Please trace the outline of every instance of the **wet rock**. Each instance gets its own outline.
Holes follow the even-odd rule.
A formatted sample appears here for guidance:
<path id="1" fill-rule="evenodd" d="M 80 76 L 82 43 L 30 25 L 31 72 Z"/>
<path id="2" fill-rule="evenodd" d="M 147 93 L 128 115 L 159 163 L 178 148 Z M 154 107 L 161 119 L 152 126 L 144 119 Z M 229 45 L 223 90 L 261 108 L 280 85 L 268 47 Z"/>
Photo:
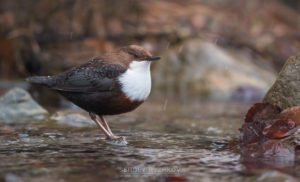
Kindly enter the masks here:
<path id="1" fill-rule="evenodd" d="M 46 110 L 34 101 L 28 92 L 20 88 L 13 88 L 0 98 L 0 123 L 12 123 L 25 122 L 37 120 L 41 120 L 45 119 L 48 114 L 47 110 Z"/>
<path id="2" fill-rule="evenodd" d="M 300 94 L 299 96 L 300 88 L 300 82 L 299 80 L 300 74 L 299 70 L 300 66 L 300 54 L 296 54 L 298 55 L 293 56 L 288 59 L 280 72 L 278 77 L 274 84 L 273 85 L 269 90 L 265 96 L 263 101 L 266 102 L 271 103 L 275 103 L 279 106 L 284 109 L 287 108 L 300 105 Z"/>
<path id="3" fill-rule="evenodd" d="M 52 116 L 51 117 L 50 119 L 55 121 L 59 124 L 65 125 L 73 127 L 91 127 L 95 126 L 95 124 L 90 118 L 86 116 L 81 113 L 74 111 L 60 111 L 62 112 L 58 112 Z"/>
<path id="4" fill-rule="evenodd" d="M 161 91 L 171 97 L 180 97 L 181 99 L 194 98 L 221 100 L 228 100 L 232 99 L 232 95 L 235 90 L 243 85 L 247 85 L 252 88 L 256 88 L 256 90 L 265 91 L 271 86 L 275 79 L 275 74 L 271 71 L 266 70 L 252 63 L 252 61 L 248 57 L 236 52 L 222 48 L 210 42 L 206 42 L 200 39 L 185 41 L 179 48 L 170 50 L 161 56 L 165 59 L 157 63 L 153 73 L 153 78 L 154 94 Z"/>
<path id="5" fill-rule="evenodd" d="M 0 79 L 0 95 L 2 95 L 10 89 L 15 88 L 13 87 L 18 87 L 24 89 L 24 90 L 28 90 L 29 88 L 29 83 L 23 81 L 11 80 L 5 80 Z"/>

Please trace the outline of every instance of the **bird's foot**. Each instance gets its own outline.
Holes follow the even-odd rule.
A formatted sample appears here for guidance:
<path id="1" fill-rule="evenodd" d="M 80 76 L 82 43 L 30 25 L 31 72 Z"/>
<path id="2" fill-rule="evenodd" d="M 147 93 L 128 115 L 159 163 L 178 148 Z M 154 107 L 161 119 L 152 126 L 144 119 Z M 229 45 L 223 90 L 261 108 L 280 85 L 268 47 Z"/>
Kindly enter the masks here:
<path id="1" fill-rule="evenodd" d="M 112 135 L 114 136 L 107 137 L 105 141 L 106 143 L 117 146 L 126 146 L 128 143 L 125 138 L 126 137 L 120 136 L 116 136 Z"/>

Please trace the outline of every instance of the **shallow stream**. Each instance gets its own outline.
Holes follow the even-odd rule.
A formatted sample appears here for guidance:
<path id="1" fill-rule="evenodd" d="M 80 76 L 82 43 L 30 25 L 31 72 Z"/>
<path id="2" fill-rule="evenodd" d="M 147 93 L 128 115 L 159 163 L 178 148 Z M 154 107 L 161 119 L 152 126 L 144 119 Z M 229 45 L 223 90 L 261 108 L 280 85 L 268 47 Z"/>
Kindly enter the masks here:
<path id="1" fill-rule="evenodd" d="M 297 172 L 300 167 L 300 160 L 298 156 L 293 157 L 258 159 L 245 159 L 240 156 L 237 141 L 239 134 L 238 128 L 242 125 L 244 115 L 251 104 L 231 103 L 222 103 L 172 104 L 167 102 L 162 103 L 147 102 L 134 112 L 117 116 L 106 117 L 112 129 L 115 134 L 125 136 L 130 145 L 123 147 L 112 146 L 102 142 L 100 138 L 104 136 L 96 126 L 82 128 L 70 127 L 57 124 L 52 121 L 32 122 L 28 124 L 6 125 L 0 127 L 0 181 L 14 182 L 29 181 L 78 181 L 189 181 L 273 181 L 292 180 L 296 181 L 300 179 L 300 173 Z"/>

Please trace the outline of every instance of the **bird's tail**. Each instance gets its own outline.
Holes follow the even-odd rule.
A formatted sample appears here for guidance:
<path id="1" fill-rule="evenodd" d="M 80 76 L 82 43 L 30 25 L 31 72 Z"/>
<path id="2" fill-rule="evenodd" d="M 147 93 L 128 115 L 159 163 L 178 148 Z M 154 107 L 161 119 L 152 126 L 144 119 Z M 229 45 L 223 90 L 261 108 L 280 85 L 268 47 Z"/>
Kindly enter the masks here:
<path id="1" fill-rule="evenodd" d="M 29 77 L 24 80 L 31 83 L 40 84 L 46 86 L 51 87 L 55 85 L 56 81 L 53 77 L 49 76 L 32 76 L 34 77 Z"/>

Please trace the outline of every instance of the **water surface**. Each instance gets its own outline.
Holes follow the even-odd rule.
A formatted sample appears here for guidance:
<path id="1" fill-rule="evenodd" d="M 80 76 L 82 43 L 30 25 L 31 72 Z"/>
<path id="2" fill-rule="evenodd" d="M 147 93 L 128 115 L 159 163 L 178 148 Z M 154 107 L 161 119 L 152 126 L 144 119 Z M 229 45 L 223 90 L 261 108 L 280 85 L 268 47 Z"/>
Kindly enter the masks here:
<path id="1" fill-rule="evenodd" d="M 147 102 L 134 112 L 118 116 L 111 116 L 107 118 L 114 133 L 125 137 L 130 144 L 126 147 L 119 147 L 106 144 L 99 139 L 104 136 L 96 127 L 77 128 L 59 125 L 52 121 L 34 122 L 27 124 L 22 124 L 1 126 L 0 133 L 0 174 L 1 178 L 7 181 L 92 181 L 193 181 L 197 180 L 214 181 L 248 181 L 278 179 L 276 180 L 287 179 L 296 180 L 299 167 L 298 157 L 258 159 L 246 159 L 241 157 L 238 151 L 237 141 L 239 133 L 238 129 L 242 124 L 244 115 L 251 104 L 231 103 L 170 104 L 151 102 Z"/>

